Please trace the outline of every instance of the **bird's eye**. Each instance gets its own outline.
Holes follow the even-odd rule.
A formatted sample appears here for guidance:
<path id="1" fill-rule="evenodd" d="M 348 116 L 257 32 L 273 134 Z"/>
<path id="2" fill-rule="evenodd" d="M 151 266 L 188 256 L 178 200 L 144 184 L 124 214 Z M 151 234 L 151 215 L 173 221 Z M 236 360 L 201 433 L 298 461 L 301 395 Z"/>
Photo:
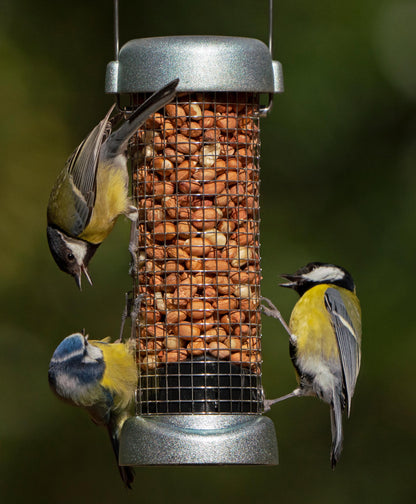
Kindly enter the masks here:
<path id="1" fill-rule="evenodd" d="M 67 255 L 67 259 L 70 261 L 72 261 L 76 258 L 75 257 L 72 253 L 68 253 Z"/>

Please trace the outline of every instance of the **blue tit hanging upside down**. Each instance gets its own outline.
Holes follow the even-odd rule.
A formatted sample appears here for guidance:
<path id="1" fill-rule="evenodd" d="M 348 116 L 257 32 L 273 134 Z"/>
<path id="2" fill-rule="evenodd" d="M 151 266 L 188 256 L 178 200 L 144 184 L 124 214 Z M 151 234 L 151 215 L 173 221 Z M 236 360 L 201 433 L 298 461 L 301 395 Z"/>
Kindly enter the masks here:
<path id="1" fill-rule="evenodd" d="M 94 423 L 107 428 L 118 465 L 119 447 L 119 438 L 122 426 L 127 418 L 131 416 L 138 380 L 138 373 L 134 353 L 134 343 L 110 343 L 108 338 L 98 341 L 89 340 L 87 336 L 77 333 L 65 338 L 57 347 L 50 361 L 48 377 L 50 386 L 54 393 L 61 399 L 67 403 L 85 408 Z M 134 479 L 134 472 L 131 467 L 119 465 L 119 472 L 124 483 L 129 489 Z"/>
<path id="2" fill-rule="evenodd" d="M 68 159 L 64 168 L 58 177 L 50 195 L 47 211 L 47 238 L 52 255 L 60 269 L 74 277 L 80 290 L 82 271 L 91 285 L 92 283 L 87 268 L 89 262 L 99 246 L 110 233 L 118 216 L 123 214 L 133 221 L 137 220 L 138 212 L 136 207 L 132 206 L 128 193 L 128 184 L 129 180 L 126 153 L 128 141 L 149 116 L 171 101 L 174 97 L 179 79 L 176 79 L 151 96 L 129 116 L 129 117 L 115 132 L 111 133 L 111 124 L 108 119 L 115 105 L 112 106 L 105 117 L 81 143 Z M 133 256 L 131 241 L 129 248 Z"/>
<path id="3" fill-rule="evenodd" d="M 264 401 L 264 407 L 267 412 L 273 404 L 291 397 L 316 396 L 330 405 L 331 430 L 332 434 L 331 465 L 333 469 L 341 455 L 343 438 L 342 421 L 342 411 L 346 408 L 349 416 L 353 396 L 360 367 L 361 355 L 361 310 L 352 276 L 344 269 L 335 265 L 316 262 L 308 264 L 291 275 L 281 275 L 290 282 L 281 285 L 295 290 L 300 296 L 292 312 L 288 327 L 280 313 L 270 300 L 262 298 L 270 307 L 261 306 L 266 315 L 272 316 L 280 321 L 289 335 L 290 354 L 296 373 L 299 386 L 292 393 L 276 399 Z"/>

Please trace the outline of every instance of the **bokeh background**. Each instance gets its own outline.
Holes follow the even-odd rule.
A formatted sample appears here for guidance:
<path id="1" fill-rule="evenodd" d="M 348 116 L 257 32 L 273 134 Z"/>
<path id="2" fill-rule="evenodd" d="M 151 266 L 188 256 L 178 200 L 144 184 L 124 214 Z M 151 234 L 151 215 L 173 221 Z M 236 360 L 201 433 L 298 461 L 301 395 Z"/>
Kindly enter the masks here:
<path id="1" fill-rule="evenodd" d="M 277 405 L 270 414 L 276 425 L 281 461 L 278 467 L 138 468 L 134 491 L 123 490 L 105 432 L 89 422 L 85 413 L 57 401 L 47 386 L 47 367 L 52 352 L 62 337 L 84 327 L 97 338 L 118 334 L 124 292 L 129 289 L 127 240 L 130 226 L 122 220 L 95 258 L 91 271 L 96 285 L 79 293 L 72 280 L 58 270 L 49 254 L 45 234 L 45 210 L 51 186 L 69 154 L 107 109 L 112 99 L 103 93 L 106 62 L 113 60 L 113 14 L 111 1 L 2 0 L 0 8 L 1 101 L 0 128 L 0 269 L 0 380 L 2 392 L 0 427 L 0 501 L 13 503 L 134 502 L 207 503 L 216 502 L 403 503 L 415 502 L 415 371 L 416 333 L 414 291 L 416 244 L 416 30 L 416 3 L 410 0 L 276 1 L 274 24 L 275 46 L 274 57 L 283 63 L 286 92 L 276 97 L 272 114 L 262 121 L 262 242 L 263 294 L 273 298 L 287 318 L 296 299 L 296 294 L 277 288 L 279 272 L 291 272 L 311 260 L 336 262 L 353 272 L 363 309 L 363 360 L 350 420 L 345 422 L 345 449 L 335 473 L 329 467 L 330 432 L 328 406 L 313 399 L 293 400 Z M 139 37 L 185 34 L 213 34 L 247 36 L 267 40 L 267 0 L 162 0 L 154 1 L 120 0 L 120 43 Z M 288 356 L 287 337 L 275 320 L 265 320 L 263 330 L 264 386 L 269 397 L 288 393 L 296 383 Z"/>

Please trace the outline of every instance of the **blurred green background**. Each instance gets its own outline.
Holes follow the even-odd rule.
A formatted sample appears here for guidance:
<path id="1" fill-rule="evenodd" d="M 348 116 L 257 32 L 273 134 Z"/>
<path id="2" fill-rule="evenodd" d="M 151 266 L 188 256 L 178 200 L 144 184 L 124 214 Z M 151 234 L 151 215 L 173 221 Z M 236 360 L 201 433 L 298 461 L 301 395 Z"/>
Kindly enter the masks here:
<path id="1" fill-rule="evenodd" d="M 113 14 L 111 1 L 2 0 L 0 8 L 0 36 L 2 109 L 0 119 L 1 185 L 0 382 L 3 390 L 0 425 L 0 496 L 2 502 L 67 503 L 101 502 L 213 502 L 406 503 L 415 502 L 415 377 L 416 325 L 413 316 L 416 243 L 416 64 L 416 2 L 369 0 L 276 1 L 274 25 L 275 45 L 274 57 L 283 63 L 286 93 L 275 98 L 272 114 L 262 121 L 262 242 L 263 294 L 273 298 L 287 318 L 296 299 L 295 294 L 277 288 L 279 272 L 290 272 L 312 260 L 335 262 L 353 272 L 363 310 L 363 360 L 350 420 L 345 422 L 344 452 L 335 473 L 329 467 L 330 430 L 328 406 L 314 399 L 292 400 L 276 406 L 270 414 L 276 425 L 281 462 L 278 467 L 139 468 L 132 493 L 123 489 L 105 432 L 89 422 L 85 413 L 58 402 L 48 389 L 47 366 L 54 348 L 64 336 L 84 327 L 96 338 L 118 334 L 124 292 L 130 288 L 127 245 L 129 225 L 122 220 L 95 258 L 91 270 L 95 285 L 79 294 L 72 280 L 57 269 L 46 246 L 45 211 L 50 189 L 67 156 L 107 109 L 112 99 L 103 93 L 105 66 L 113 57 Z M 184 34 L 213 34 L 247 36 L 267 40 L 267 1 L 247 0 L 160 0 L 153 2 L 120 0 L 120 43 L 138 37 Z M 296 384 L 288 355 L 287 336 L 275 321 L 265 319 L 263 330 L 264 385 L 269 398 L 289 392 Z"/>

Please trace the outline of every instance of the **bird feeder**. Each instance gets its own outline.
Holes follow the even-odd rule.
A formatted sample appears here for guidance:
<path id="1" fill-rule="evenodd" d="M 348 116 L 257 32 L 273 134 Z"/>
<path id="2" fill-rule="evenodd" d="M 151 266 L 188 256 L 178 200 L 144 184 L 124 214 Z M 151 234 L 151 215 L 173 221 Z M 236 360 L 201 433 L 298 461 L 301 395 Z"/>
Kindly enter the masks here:
<path id="1" fill-rule="evenodd" d="M 128 42 L 119 50 L 116 34 L 116 59 L 107 65 L 106 92 L 114 94 L 132 109 L 144 101 L 149 94 L 176 78 L 180 79 L 175 100 L 150 117 L 133 138 L 129 149 L 132 171 L 133 200 L 139 211 L 136 227 L 136 266 L 132 271 L 134 304 L 132 329 L 137 345 L 137 360 L 140 374 L 136 405 L 136 415 L 125 422 L 121 436 L 120 461 L 121 465 L 224 464 L 274 465 L 278 463 L 276 435 L 272 421 L 263 415 L 260 292 L 261 277 L 259 227 L 260 163 L 260 118 L 268 113 L 273 93 L 283 92 L 281 64 L 272 60 L 271 47 L 256 39 L 221 36 L 178 36 L 135 39 Z M 265 108 L 260 103 L 263 95 L 270 101 Z"/>

